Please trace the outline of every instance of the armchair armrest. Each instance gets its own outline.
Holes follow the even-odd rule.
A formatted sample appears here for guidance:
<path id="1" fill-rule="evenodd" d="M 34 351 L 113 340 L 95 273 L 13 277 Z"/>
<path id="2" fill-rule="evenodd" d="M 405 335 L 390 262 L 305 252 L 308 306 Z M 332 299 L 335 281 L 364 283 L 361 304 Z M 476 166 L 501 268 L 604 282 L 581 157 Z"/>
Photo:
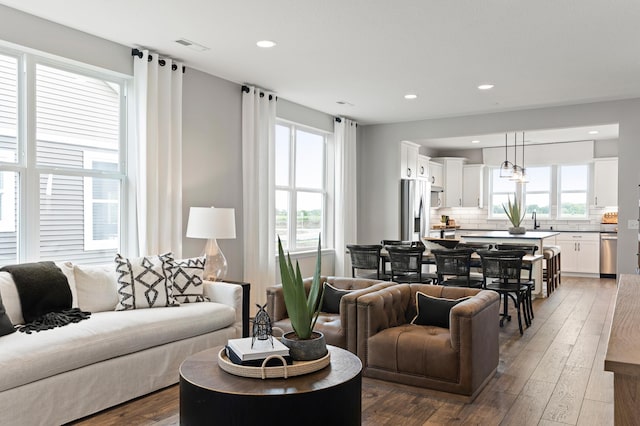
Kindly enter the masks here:
<path id="1" fill-rule="evenodd" d="M 279 321 L 288 317 L 287 311 L 285 306 L 283 290 L 281 285 L 277 285 L 266 288 L 267 300 L 267 305 L 266 310 L 270 318 L 272 323 Z"/>
<path id="2" fill-rule="evenodd" d="M 203 293 L 210 301 L 224 304 L 230 306 L 235 309 L 235 319 L 234 326 L 237 330 L 238 337 L 242 335 L 243 325 L 243 294 L 241 285 L 223 282 L 215 282 L 204 280 L 204 288 Z"/>
<path id="3" fill-rule="evenodd" d="M 366 367 L 368 338 L 385 329 L 401 324 L 406 323 L 405 313 L 411 294 L 411 290 L 409 284 L 397 284 L 363 295 L 357 298 L 357 338 L 356 353 Z"/>
<path id="4" fill-rule="evenodd" d="M 450 325 L 451 345 L 459 353 L 460 361 L 461 377 L 467 377 L 471 382 L 472 389 L 478 389 L 486 378 L 491 376 L 499 361 L 499 331 L 498 322 L 500 303 L 500 298 L 497 293 L 487 290 L 483 290 L 469 299 L 458 304 L 451 309 L 450 318 Z"/>

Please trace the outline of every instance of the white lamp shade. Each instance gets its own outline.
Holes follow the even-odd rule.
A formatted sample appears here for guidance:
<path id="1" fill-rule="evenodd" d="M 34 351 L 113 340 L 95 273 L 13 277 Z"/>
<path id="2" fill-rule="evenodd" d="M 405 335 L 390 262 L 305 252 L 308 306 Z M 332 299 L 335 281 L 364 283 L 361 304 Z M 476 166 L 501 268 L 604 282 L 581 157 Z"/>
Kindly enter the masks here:
<path id="1" fill-rule="evenodd" d="M 235 209 L 231 208 L 197 207 L 191 207 L 188 222 L 186 236 L 192 238 L 217 239 L 236 239 L 235 214 Z"/>

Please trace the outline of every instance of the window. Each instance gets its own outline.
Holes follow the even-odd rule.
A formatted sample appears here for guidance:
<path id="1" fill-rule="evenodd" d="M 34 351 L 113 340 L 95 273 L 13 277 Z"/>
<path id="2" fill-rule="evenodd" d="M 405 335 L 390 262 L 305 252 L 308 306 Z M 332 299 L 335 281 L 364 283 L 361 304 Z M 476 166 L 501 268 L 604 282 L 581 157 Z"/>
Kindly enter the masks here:
<path id="1" fill-rule="evenodd" d="M 119 248 L 119 225 L 120 219 L 119 215 L 120 183 L 118 179 L 93 177 L 84 177 L 84 250 L 115 249 Z M 116 155 L 112 153 L 89 151 L 85 151 L 84 155 L 85 161 L 85 168 L 92 169 L 118 171 L 118 160 Z"/>
<path id="2" fill-rule="evenodd" d="M 276 187 L 275 202 L 275 219 L 276 241 L 279 236 L 285 249 L 289 251 L 297 251 L 313 249 L 317 246 L 318 235 L 326 230 L 327 179 L 326 173 L 327 134 L 298 125 L 285 122 L 277 121 L 275 132 L 275 183 Z"/>
<path id="3" fill-rule="evenodd" d="M 559 187 L 558 196 L 559 212 L 558 217 L 566 219 L 575 218 L 583 219 L 588 217 L 587 195 L 589 178 L 588 165 L 563 165 L 558 168 L 559 181 L 558 186 Z"/>
<path id="4" fill-rule="evenodd" d="M 526 172 L 528 182 L 525 185 L 525 199 L 526 213 L 530 215 L 531 213 L 536 212 L 537 217 L 550 217 L 550 213 L 551 207 L 550 203 L 551 197 L 551 166 L 544 167 L 527 167 Z"/>
<path id="5" fill-rule="evenodd" d="M 0 220 L 0 264 L 23 261 L 27 259 L 70 260 L 80 263 L 102 263 L 111 261 L 120 247 L 125 181 L 124 146 L 125 80 L 103 73 L 25 53 L 0 50 L 0 174 L 2 182 L 0 193 L 2 216 Z M 17 194 L 25 194 L 24 201 Z M 16 226 L 24 220 L 24 226 Z"/>
<path id="6" fill-rule="evenodd" d="M 490 199 L 489 204 L 490 206 L 489 217 L 497 219 L 507 219 L 507 217 L 502 206 L 508 204 L 509 197 L 513 201 L 516 190 L 516 183 L 506 178 L 501 178 L 499 168 L 494 168 L 490 170 L 491 184 Z"/>

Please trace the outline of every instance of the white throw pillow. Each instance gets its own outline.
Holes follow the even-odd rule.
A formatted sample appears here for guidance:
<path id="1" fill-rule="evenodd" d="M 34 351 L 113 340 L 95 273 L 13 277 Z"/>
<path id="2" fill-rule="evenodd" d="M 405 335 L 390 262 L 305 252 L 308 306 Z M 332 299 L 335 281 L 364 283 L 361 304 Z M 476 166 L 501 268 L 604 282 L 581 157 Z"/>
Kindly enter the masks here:
<path id="1" fill-rule="evenodd" d="M 73 267 L 73 262 L 66 262 L 55 262 L 56 266 L 61 269 L 61 270 L 67 279 L 72 295 L 72 308 L 78 308 L 78 298 Z"/>
<path id="2" fill-rule="evenodd" d="M 0 272 L 0 292 L 6 312 L 13 325 L 24 324 L 24 320 L 22 312 L 20 298 L 16 286 L 10 273 L 2 271 L 4 272 Z"/>
<path id="3" fill-rule="evenodd" d="M 170 306 L 178 306 L 179 304 L 173 296 L 173 290 L 172 275 L 175 265 L 172 253 L 167 253 L 157 256 L 149 256 L 132 259 L 125 258 L 117 254 L 115 260 L 116 265 L 118 302 L 115 311 Z"/>
<path id="4" fill-rule="evenodd" d="M 203 272 L 204 274 L 205 257 L 192 258 L 175 261 L 175 268 L 173 274 L 173 294 L 175 299 L 180 303 L 203 302 L 207 300 L 203 295 L 204 289 Z"/>
<path id="5" fill-rule="evenodd" d="M 113 311 L 118 301 L 116 271 L 112 263 L 108 265 L 74 265 L 73 269 L 78 297 L 78 307 L 83 311 L 96 312 Z"/>

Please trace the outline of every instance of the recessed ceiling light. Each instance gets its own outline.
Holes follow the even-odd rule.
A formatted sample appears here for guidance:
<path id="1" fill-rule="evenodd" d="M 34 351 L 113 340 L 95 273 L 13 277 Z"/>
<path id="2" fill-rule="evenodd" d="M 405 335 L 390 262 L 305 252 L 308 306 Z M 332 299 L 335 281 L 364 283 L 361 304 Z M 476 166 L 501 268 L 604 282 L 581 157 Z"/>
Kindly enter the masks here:
<path id="1" fill-rule="evenodd" d="M 411 100 L 412 99 L 416 99 L 418 96 L 415 94 L 407 94 L 403 96 L 405 97 L 403 98 Z"/>
<path id="2" fill-rule="evenodd" d="M 276 46 L 276 43 L 272 41 L 268 40 L 261 40 L 256 43 L 257 46 L 263 48 L 270 48 Z"/>
<path id="3" fill-rule="evenodd" d="M 596 130 L 593 130 L 588 132 L 590 135 L 595 135 L 599 133 L 600 132 Z"/>
<path id="4" fill-rule="evenodd" d="M 480 140 L 472 140 L 471 143 L 474 144 L 479 144 L 480 142 Z"/>
<path id="5" fill-rule="evenodd" d="M 495 86 L 492 84 L 482 84 L 476 87 L 480 90 L 489 90 L 493 88 Z"/>

